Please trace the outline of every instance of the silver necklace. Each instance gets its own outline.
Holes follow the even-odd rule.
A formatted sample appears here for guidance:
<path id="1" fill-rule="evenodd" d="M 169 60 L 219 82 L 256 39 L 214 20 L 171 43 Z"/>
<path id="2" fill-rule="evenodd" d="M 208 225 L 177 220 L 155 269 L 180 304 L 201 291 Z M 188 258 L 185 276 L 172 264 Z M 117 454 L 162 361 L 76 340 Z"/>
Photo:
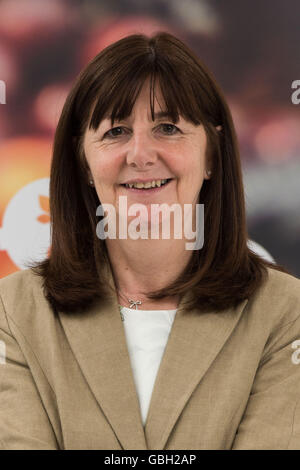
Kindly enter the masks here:
<path id="1" fill-rule="evenodd" d="M 125 298 L 130 305 L 129 308 L 133 308 L 135 305 L 135 309 L 138 310 L 138 305 L 142 305 L 142 301 L 138 300 L 128 299 L 127 296 L 124 295 L 120 289 L 117 289 L 119 293 L 120 293 L 123 298 Z M 125 320 L 124 316 L 121 310 L 122 308 L 122 307 L 119 303 L 119 309 L 122 321 L 126 321 Z"/>

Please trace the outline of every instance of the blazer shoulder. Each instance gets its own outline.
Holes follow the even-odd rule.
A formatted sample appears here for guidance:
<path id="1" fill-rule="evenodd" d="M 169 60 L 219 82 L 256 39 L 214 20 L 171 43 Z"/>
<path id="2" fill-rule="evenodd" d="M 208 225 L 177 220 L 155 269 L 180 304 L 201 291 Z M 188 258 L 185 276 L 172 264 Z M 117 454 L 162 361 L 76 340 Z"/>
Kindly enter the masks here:
<path id="1" fill-rule="evenodd" d="M 272 321 L 273 327 L 280 327 L 295 320 L 300 317 L 300 279 L 292 275 L 267 267 L 267 276 L 262 284 L 248 301 L 249 307 L 256 311 L 262 311 L 268 313 L 267 317 Z"/>
<path id="2" fill-rule="evenodd" d="M 1 279 L 0 280 L 0 307 L 4 308 L 6 314 L 18 323 L 19 318 L 21 321 L 28 320 L 28 315 L 33 316 L 32 314 L 37 310 L 42 311 L 50 308 L 44 294 L 43 283 L 43 279 L 29 268 L 15 272 Z"/>
<path id="3" fill-rule="evenodd" d="M 299 279 L 293 275 L 276 270 L 268 267 L 267 270 L 268 274 L 267 279 L 265 285 L 265 294 L 269 295 L 276 292 L 278 295 L 287 296 L 287 298 L 295 297 L 300 299 L 300 279 Z"/>
<path id="4" fill-rule="evenodd" d="M 37 288 L 42 288 L 43 281 L 41 277 L 36 274 L 30 268 L 17 271 L 4 277 L 0 279 L 0 294 L 5 296 L 8 295 L 20 294 L 20 290 L 26 289 Z"/>

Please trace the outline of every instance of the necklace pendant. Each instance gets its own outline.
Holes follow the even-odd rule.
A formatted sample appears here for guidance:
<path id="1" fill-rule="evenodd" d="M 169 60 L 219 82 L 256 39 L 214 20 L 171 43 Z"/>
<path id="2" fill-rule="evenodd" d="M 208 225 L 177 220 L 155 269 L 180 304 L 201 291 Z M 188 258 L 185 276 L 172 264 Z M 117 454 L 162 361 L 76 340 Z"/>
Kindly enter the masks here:
<path id="1" fill-rule="evenodd" d="M 131 309 L 132 307 L 133 309 L 134 305 L 137 311 L 138 309 L 137 305 L 141 305 L 142 303 L 142 302 L 138 300 L 136 301 L 129 299 L 130 307 Z"/>

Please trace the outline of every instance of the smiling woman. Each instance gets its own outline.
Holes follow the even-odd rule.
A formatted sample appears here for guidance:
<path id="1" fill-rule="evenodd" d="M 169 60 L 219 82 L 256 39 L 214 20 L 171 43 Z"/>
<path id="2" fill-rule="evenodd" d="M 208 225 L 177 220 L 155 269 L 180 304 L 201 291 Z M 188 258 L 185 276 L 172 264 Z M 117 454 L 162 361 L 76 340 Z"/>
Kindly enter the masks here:
<path id="1" fill-rule="evenodd" d="M 109 46 L 97 55 L 79 76 L 66 101 L 56 132 L 50 186 L 50 209 L 52 220 L 52 240 L 51 257 L 38 265 L 36 270 L 44 279 L 48 299 L 54 307 L 70 311 L 80 310 L 107 295 L 107 284 L 104 280 L 103 266 L 110 266 L 117 286 L 128 295 L 143 298 L 144 304 L 152 307 L 177 306 L 179 299 L 188 289 L 194 294 L 187 304 L 188 308 L 196 307 L 220 311 L 237 304 L 254 293 L 266 277 L 268 263 L 248 249 L 244 199 L 240 161 L 235 132 L 230 112 L 221 92 L 210 73 L 189 48 L 176 38 L 166 33 L 158 33 L 152 39 L 141 35 L 132 35 Z M 99 203 L 111 203 L 118 207 L 118 195 L 127 195 L 129 204 L 137 202 L 147 204 L 149 212 L 152 203 L 191 203 L 195 209 L 197 202 L 205 205 L 205 243 L 202 250 L 192 253 L 183 250 L 185 240 L 137 240 L 99 241 L 96 235 L 96 210 Z M 159 190 L 143 191 L 125 188 L 120 184 L 169 179 L 173 181 Z M 285 269 L 272 264 L 273 269 Z"/>
<path id="2" fill-rule="evenodd" d="M 48 259 L 0 280 L 0 341 L 6 356 L 0 367 L 0 447 L 11 449 L 300 449 L 300 373 L 293 355 L 300 338 L 300 281 L 287 273 L 283 267 L 266 261 L 248 247 L 244 194 L 238 145 L 230 111 L 213 77 L 195 54 L 180 39 L 161 31 L 150 38 L 140 34 L 131 35 L 112 44 L 98 54 L 80 74 L 68 96 L 56 130 L 50 180 L 51 251 Z M 162 228 L 166 217 L 155 218 L 161 207 L 169 209 L 189 207 L 191 215 L 197 220 L 199 206 L 204 206 L 204 243 L 201 249 L 186 250 L 187 232 L 178 238 L 173 228 L 168 238 L 119 236 L 100 239 L 97 235 L 98 213 L 102 222 L 106 216 L 102 207 L 112 207 L 119 216 L 116 220 L 126 234 L 133 232 L 132 208 L 142 206 L 146 232 L 152 234 L 153 226 Z M 121 197 L 128 201 L 124 212 Z"/>

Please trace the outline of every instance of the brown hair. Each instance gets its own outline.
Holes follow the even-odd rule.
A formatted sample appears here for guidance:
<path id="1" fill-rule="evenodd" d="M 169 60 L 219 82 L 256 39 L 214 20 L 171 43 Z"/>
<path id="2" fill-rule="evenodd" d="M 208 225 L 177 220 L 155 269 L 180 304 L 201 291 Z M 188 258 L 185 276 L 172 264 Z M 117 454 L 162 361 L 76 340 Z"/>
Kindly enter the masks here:
<path id="1" fill-rule="evenodd" d="M 150 76 L 150 103 L 153 121 L 154 117 L 153 101 L 155 83 L 157 79 L 165 101 L 166 109 L 176 123 L 179 114 L 194 124 L 203 124 L 207 137 L 207 148 L 212 164 L 212 178 L 204 181 L 200 192 L 199 203 L 205 204 L 204 247 L 200 250 L 194 250 L 189 263 L 176 281 L 170 285 L 148 295 L 151 299 L 159 299 L 165 296 L 182 295 L 189 289 L 194 295 L 187 308 L 194 307 L 208 311 L 219 311 L 235 305 L 252 295 L 262 283 L 267 273 L 267 267 L 287 272 L 283 267 L 267 262 L 248 248 L 244 195 L 238 145 L 230 111 L 220 90 L 213 77 L 195 54 L 179 39 L 165 32 L 160 32 L 150 37 L 140 34 L 131 35 L 112 44 L 99 53 L 79 75 L 65 102 L 55 135 L 50 181 L 51 250 L 49 258 L 30 266 L 35 273 L 43 277 L 45 296 L 54 308 L 70 312 L 82 311 L 97 299 L 106 297 L 108 286 L 101 274 L 101 264 L 110 262 L 105 243 L 96 236 L 96 209 L 100 202 L 95 189 L 88 184 L 88 168 L 83 151 L 83 136 L 88 126 L 96 130 L 105 115 L 111 116 L 112 124 L 116 118 L 120 120 L 129 116 L 143 83 Z M 218 132 L 215 127 L 220 125 L 222 129 Z"/>

